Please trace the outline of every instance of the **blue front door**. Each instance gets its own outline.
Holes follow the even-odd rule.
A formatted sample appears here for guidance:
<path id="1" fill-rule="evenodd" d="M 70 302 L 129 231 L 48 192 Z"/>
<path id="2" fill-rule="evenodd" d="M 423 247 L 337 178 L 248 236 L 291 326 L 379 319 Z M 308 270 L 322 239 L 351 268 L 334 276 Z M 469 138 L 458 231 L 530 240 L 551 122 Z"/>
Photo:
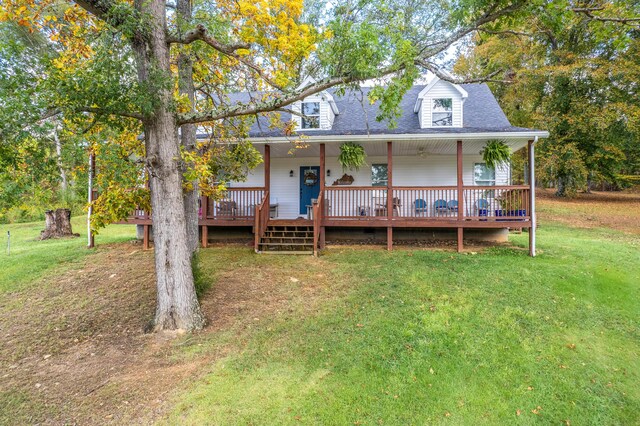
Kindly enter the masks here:
<path id="1" fill-rule="evenodd" d="M 320 169 L 319 166 L 302 166 L 300 169 L 300 208 L 299 212 L 302 216 L 307 214 L 307 206 L 311 205 L 311 200 L 319 198 L 320 184 L 319 173 Z"/>

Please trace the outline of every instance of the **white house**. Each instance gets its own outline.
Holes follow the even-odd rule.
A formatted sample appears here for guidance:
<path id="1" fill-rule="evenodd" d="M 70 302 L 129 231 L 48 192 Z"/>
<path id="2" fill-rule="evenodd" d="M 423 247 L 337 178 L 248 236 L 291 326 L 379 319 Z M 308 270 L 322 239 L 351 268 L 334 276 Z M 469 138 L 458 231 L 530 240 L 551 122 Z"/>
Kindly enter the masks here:
<path id="1" fill-rule="evenodd" d="M 434 77 L 425 85 L 417 85 L 407 92 L 400 104 L 402 113 L 395 128 L 376 120 L 378 103 L 371 105 L 367 99 L 368 87 L 339 96 L 332 90 L 324 91 L 292 105 L 293 114 L 282 114 L 282 121 L 294 121 L 306 147 L 293 149 L 291 137 L 259 120 L 251 129 L 250 140 L 264 156 L 264 163 L 250 173 L 246 182 L 232 182 L 225 200 L 215 201 L 204 199 L 201 220 L 203 244 L 217 235 L 227 235 L 230 228 L 253 232 L 257 252 L 270 252 L 279 248 L 297 252 L 322 248 L 328 235 L 329 240 L 343 236 L 386 234 L 388 248 L 392 248 L 394 233 L 398 236 L 410 230 L 412 236 L 441 235 L 446 229 L 457 235 L 459 250 L 465 235 L 503 238 L 508 228 L 531 228 L 531 254 L 535 254 L 535 196 L 530 186 L 513 186 L 510 167 L 506 166 L 492 170 L 483 163 L 480 153 L 488 140 L 500 139 L 514 151 L 528 146 L 532 165 L 535 140 L 548 136 L 548 132 L 512 126 L 486 84 L 454 84 Z M 337 160 L 341 145 L 347 142 L 359 144 L 365 149 L 367 165 L 357 170 L 343 170 Z"/>

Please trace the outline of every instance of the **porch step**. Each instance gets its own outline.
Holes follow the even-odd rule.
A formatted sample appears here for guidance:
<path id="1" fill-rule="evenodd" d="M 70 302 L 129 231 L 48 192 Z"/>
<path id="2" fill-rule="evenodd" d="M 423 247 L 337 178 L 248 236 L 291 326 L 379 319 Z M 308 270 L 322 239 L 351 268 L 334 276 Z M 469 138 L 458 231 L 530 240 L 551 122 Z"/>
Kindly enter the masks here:
<path id="1" fill-rule="evenodd" d="M 313 254 L 313 227 L 305 224 L 269 224 L 265 232 L 259 243 L 258 252 L 264 254 Z"/>

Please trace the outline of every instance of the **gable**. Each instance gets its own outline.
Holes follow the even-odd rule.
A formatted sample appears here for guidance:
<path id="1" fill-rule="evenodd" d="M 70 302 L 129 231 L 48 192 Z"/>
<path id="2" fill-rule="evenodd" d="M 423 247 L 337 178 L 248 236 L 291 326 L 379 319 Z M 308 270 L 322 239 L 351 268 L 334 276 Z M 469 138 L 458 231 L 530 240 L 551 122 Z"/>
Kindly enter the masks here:
<path id="1" fill-rule="evenodd" d="M 460 86 L 434 77 L 430 84 L 425 87 L 418 95 L 414 109 L 417 114 L 421 128 L 458 128 L 463 127 L 464 119 L 464 114 L 463 105 L 469 94 Z"/>

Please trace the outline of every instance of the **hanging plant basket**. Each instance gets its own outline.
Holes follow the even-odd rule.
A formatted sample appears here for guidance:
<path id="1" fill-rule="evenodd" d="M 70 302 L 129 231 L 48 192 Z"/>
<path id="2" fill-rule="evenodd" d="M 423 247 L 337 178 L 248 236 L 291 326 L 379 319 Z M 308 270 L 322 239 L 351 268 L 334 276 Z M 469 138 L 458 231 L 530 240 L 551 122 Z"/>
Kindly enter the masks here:
<path id="1" fill-rule="evenodd" d="M 366 164 L 366 154 L 364 148 L 360 145 L 352 142 L 348 142 L 340 145 L 340 153 L 338 157 L 338 161 L 342 167 L 343 171 L 350 170 L 360 170 L 358 169 Z"/>
<path id="2" fill-rule="evenodd" d="M 511 156 L 511 149 L 501 140 L 494 139 L 492 140 L 488 140 L 483 150 L 480 152 L 487 167 L 494 169 L 500 165 L 509 163 Z"/>

